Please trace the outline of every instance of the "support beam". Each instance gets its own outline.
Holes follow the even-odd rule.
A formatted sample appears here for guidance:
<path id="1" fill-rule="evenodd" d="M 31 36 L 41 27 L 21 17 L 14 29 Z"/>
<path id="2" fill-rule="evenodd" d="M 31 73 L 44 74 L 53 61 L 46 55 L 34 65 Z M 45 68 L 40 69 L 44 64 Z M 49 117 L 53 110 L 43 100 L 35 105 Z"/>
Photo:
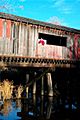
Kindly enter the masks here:
<path id="1" fill-rule="evenodd" d="M 49 96 L 53 96 L 53 91 L 52 82 L 51 73 L 47 73 L 47 77 L 48 87 L 48 94 Z"/>
<path id="2" fill-rule="evenodd" d="M 36 81 L 34 81 L 33 86 L 33 94 L 36 94 Z M 36 72 L 34 72 L 34 76 L 36 76 Z"/>
<path id="3" fill-rule="evenodd" d="M 26 97 L 28 98 L 29 87 L 26 87 Z M 29 79 L 29 74 L 26 74 L 26 83 L 28 83 Z"/>
<path id="4" fill-rule="evenodd" d="M 41 83 L 41 95 L 44 95 L 44 76 L 42 76 Z"/>

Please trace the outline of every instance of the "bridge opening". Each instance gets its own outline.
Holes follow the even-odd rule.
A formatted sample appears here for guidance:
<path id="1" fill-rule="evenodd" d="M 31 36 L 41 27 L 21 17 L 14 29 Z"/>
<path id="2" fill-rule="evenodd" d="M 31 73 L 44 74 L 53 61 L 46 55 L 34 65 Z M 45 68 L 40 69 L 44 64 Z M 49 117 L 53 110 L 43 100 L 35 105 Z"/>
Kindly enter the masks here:
<path id="1" fill-rule="evenodd" d="M 67 44 L 67 37 L 58 36 L 52 35 L 47 34 L 39 33 L 39 39 L 41 39 L 41 38 L 47 41 L 45 42 L 50 45 L 52 45 L 65 46 L 66 48 Z"/>

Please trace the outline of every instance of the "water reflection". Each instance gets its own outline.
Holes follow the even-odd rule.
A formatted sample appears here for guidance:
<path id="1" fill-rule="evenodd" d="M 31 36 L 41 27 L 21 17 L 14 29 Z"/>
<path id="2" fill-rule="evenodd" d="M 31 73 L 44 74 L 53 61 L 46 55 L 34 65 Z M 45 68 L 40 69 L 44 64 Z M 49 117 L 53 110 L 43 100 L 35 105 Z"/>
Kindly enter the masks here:
<path id="1" fill-rule="evenodd" d="M 1 104 L 0 105 L 0 120 L 73 120 L 75 118 L 77 120 L 79 120 L 80 119 L 79 115 L 80 111 L 77 107 L 76 103 L 69 104 L 69 103 L 68 99 L 65 99 L 65 100 L 60 97 L 55 97 L 39 96 L 31 95 L 30 94 L 29 99 L 21 99 L 7 100 L 3 102 L 5 103 Z"/>
<path id="2" fill-rule="evenodd" d="M 0 104 L 0 120 L 15 120 L 19 118 L 17 115 L 17 112 L 21 110 L 21 100 L 5 100 L 4 103 Z"/>

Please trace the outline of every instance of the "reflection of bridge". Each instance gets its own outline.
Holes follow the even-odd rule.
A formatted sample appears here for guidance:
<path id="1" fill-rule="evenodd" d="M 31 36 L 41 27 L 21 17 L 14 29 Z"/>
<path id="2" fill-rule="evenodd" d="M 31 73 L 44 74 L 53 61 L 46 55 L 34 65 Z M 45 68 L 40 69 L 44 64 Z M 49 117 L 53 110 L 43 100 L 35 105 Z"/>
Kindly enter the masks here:
<path id="1" fill-rule="evenodd" d="M 17 116 L 21 117 L 21 119 L 25 119 L 24 118 L 28 120 L 28 119 L 30 120 L 34 119 L 35 120 L 35 119 L 42 120 L 47 120 L 47 119 L 51 120 L 55 119 L 53 120 L 60 120 L 58 119 L 62 120 L 68 118 L 78 118 L 79 116 L 79 111 L 77 110 L 78 102 L 76 105 L 73 103 L 72 103 L 66 99 L 57 98 L 49 97 L 45 96 L 47 97 L 41 96 L 42 97 L 37 96 L 36 98 L 36 96 L 32 96 L 31 99 L 30 98 L 28 102 L 26 99 L 22 99 L 21 102 L 21 111 L 19 112 L 17 112 Z M 72 105 L 76 107 L 74 109 L 72 106 Z M 65 102 L 67 101 L 67 103 Z"/>
<path id="2" fill-rule="evenodd" d="M 69 99 L 65 98 L 65 99 L 63 98 L 55 97 L 41 96 L 31 95 L 30 94 L 29 99 L 25 99 L 24 97 L 24 99 L 10 100 L 12 99 L 4 101 L 5 102 L 1 105 L 0 106 L 0 119 L 5 119 L 5 115 L 6 115 L 6 119 L 12 119 L 12 115 L 13 117 L 13 119 L 19 119 L 34 120 L 38 119 L 39 120 L 48 120 L 46 119 L 54 120 L 52 119 L 56 120 L 59 120 L 68 119 L 66 118 L 71 119 L 71 118 L 74 119 L 74 118 L 78 120 L 79 116 L 80 113 L 78 109 L 78 105 L 80 104 L 80 100 L 78 104 L 77 100 L 75 105 L 75 101 L 73 102 L 71 101 L 70 103 Z M 73 109 L 72 105 L 75 106 Z"/>

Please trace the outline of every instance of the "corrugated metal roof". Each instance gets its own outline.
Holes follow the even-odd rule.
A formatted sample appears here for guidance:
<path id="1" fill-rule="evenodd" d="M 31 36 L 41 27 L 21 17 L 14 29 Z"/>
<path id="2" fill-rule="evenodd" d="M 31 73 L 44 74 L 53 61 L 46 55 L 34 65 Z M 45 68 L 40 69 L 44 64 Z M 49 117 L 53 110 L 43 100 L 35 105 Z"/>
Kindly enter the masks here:
<path id="1" fill-rule="evenodd" d="M 72 28 L 59 25 L 57 25 L 45 22 L 31 19 L 27 18 L 14 15 L 1 12 L 0 13 L 0 18 L 9 19 L 20 22 L 33 24 L 34 25 L 39 25 L 52 28 L 55 29 L 53 28 L 60 30 L 64 30 L 70 32 L 76 33 L 80 34 L 80 30 Z"/>

